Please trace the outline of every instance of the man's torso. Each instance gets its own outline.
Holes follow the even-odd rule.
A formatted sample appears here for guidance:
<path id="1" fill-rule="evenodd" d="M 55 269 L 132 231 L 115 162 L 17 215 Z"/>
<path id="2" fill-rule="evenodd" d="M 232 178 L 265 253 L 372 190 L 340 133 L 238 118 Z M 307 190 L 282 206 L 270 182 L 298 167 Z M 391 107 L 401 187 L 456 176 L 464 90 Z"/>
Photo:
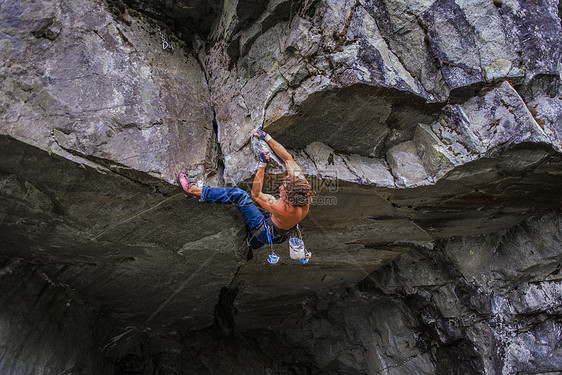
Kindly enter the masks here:
<path id="1" fill-rule="evenodd" d="M 309 210 L 309 206 L 300 207 L 294 206 L 289 206 L 280 200 L 274 205 L 275 209 L 272 213 L 272 222 L 280 229 L 284 230 L 288 230 L 292 228 L 301 221 L 305 218 Z"/>

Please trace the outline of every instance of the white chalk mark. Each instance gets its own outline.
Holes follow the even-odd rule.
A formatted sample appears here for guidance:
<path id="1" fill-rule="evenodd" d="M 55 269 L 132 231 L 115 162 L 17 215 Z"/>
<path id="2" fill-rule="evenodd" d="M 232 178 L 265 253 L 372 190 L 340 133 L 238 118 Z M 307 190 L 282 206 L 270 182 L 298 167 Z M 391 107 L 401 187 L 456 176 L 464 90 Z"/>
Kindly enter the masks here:
<path id="1" fill-rule="evenodd" d="M 138 332 L 140 330 L 136 327 L 132 326 L 129 326 L 125 328 L 124 332 L 110 339 L 108 343 L 104 346 L 101 349 L 102 352 L 108 351 L 108 350 L 117 346 L 118 342 L 126 336 L 134 332 Z M 129 337 L 124 339 L 126 340 L 132 337 L 133 336 L 129 336 Z"/>

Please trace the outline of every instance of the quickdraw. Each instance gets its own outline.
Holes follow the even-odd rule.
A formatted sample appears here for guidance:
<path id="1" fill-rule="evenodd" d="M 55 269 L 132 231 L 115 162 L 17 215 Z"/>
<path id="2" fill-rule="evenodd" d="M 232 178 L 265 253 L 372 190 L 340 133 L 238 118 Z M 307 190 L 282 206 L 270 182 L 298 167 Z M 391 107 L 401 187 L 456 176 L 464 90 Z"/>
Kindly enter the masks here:
<path id="1" fill-rule="evenodd" d="M 160 26 L 158 26 L 157 29 L 162 41 L 162 46 L 163 50 L 170 49 L 173 55 L 174 50 L 173 46 L 166 40 L 161 30 Z"/>
<path id="2" fill-rule="evenodd" d="M 280 258 L 280 257 L 276 255 L 273 247 L 272 232 L 273 228 L 270 227 L 267 223 L 264 223 L 268 242 L 270 244 L 271 252 L 267 260 L 270 264 L 277 264 Z"/>

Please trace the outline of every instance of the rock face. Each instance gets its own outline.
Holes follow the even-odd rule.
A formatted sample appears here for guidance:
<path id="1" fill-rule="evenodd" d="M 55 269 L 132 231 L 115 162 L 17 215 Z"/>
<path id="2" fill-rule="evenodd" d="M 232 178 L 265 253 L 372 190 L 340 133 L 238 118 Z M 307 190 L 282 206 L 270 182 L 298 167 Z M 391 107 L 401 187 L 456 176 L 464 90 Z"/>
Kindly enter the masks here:
<path id="1" fill-rule="evenodd" d="M 435 1 L 402 3 L 390 1 L 329 1 L 307 2 L 276 1 L 270 3 L 252 27 L 243 27 L 236 22 L 236 11 L 225 9 L 219 27 L 212 35 L 215 42 L 207 58 L 209 81 L 214 102 L 223 104 L 215 108 L 222 150 L 225 155 L 225 178 L 235 180 L 249 176 L 251 171 L 240 171 L 241 160 L 252 156 L 242 150 L 247 141 L 245 134 L 254 127 L 263 125 L 283 143 L 292 147 L 303 148 L 314 142 L 323 142 L 337 151 L 381 159 L 394 146 L 411 140 L 419 123 L 429 124 L 443 115 L 442 106 L 448 101 L 465 101 L 489 84 L 507 79 L 513 84 L 525 84 L 532 87 L 536 76 L 558 77 L 559 48 L 551 41 L 560 39 L 560 24 L 554 4 L 509 2 L 497 8 L 491 1 L 471 2 Z M 476 126 L 487 127 L 501 115 L 493 106 L 473 121 L 490 121 Z M 542 118 L 544 128 L 557 128 L 557 123 L 547 124 L 537 108 L 537 118 Z M 559 139 L 555 138 L 548 142 L 559 146 Z M 549 94 L 558 95 L 557 89 Z M 473 150 L 462 150 L 466 154 Z"/>
<path id="2" fill-rule="evenodd" d="M 398 260 L 366 278 L 356 289 L 322 302 L 316 306 L 319 315 L 307 315 L 300 329 L 287 328 L 282 332 L 288 341 L 298 345 L 327 370 L 343 373 L 434 374 L 488 374 L 547 373 L 560 370 L 562 357 L 558 348 L 560 324 L 561 283 L 559 274 L 561 257 L 559 242 L 562 228 L 559 215 L 544 215 L 504 232 L 483 236 L 457 238 L 439 242 L 435 249 L 406 253 Z"/>
<path id="3" fill-rule="evenodd" d="M 2 133 L 45 150 L 63 155 L 67 153 L 103 164 L 112 164 L 153 176 L 168 182 L 174 181 L 176 172 L 182 169 L 202 173 L 215 167 L 212 115 L 205 78 L 196 60 L 180 51 L 173 54 L 157 49 L 161 42 L 154 25 L 135 20 L 127 25 L 115 21 L 101 2 L 81 1 L 69 3 L 58 1 L 44 1 L 32 2 L 9 1 L 2 4 L 2 86 Z"/>
<path id="4" fill-rule="evenodd" d="M 221 1 L 83 0 L 7 0 L 0 3 L 0 260 L 1 295 L 0 322 L 1 374 L 48 373 L 252 373 L 487 374 L 552 373 L 562 370 L 559 340 L 562 287 L 560 282 L 562 153 L 561 23 L 558 4 L 552 1 L 362 1 Z M 245 231 L 236 208 L 185 200 L 174 179 L 181 169 L 200 184 L 247 187 L 255 171 L 255 151 L 264 145 L 248 136 L 256 127 L 263 127 L 288 148 L 318 191 L 309 216 L 303 221 L 305 242 L 314 255 L 307 267 L 289 259 L 285 245 L 275 247 L 282 260 L 275 268 L 266 263 L 267 249 L 249 253 L 244 241 Z M 278 160 L 270 163 L 265 189 L 276 192 L 284 169 Z"/>
<path id="5" fill-rule="evenodd" d="M 82 301 L 77 293 L 72 291 L 68 286 L 52 280 L 40 267 L 26 264 L 18 260 L 6 260 L 4 254 L 0 260 L 2 267 L 0 271 L 1 283 L 2 307 L 0 327 L 1 336 L 0 345 L 3 354 L 0 360 L 0 373 L 8 374 L 60 373 L 65 370 L 72 373 L 112 374 L 113 366 L 105 361 L 96 341 L 112 331 L 107 325 L 107 319 L 103 324 L 90 307 Z"/>

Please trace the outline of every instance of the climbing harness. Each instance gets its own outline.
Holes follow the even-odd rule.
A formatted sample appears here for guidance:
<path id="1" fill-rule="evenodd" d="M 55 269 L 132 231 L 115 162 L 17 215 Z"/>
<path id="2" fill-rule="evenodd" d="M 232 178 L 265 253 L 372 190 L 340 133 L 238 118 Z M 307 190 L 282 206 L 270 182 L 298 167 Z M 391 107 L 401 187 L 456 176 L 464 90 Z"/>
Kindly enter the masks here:
<path id="1" fill-rule="evenodd" d="M 161 30 L 160 26 L 157 26 L 157 31 L 158 31 L 162 41 L 162 46 L 163 50 L 170 49 L 173 55 L 174 50 L 173 46 L 166 40 Z"/>
<path id="2" fill-rule="evenodd" d="M 253 231 L 252 230 L 246 239 L 247 245 L 253 249 L 252 244 L 254 240 L 264 232 L 265 232 L 267 242 L 270 246 L 271 252 L 267 259 L 268 263 L 273 264 L 277 264 L 280 258 L 275 252 L 273 245 L 275 243 L 282 243 L 289 239 L 289 250 L 291 259 L 299 260 L 303 265 L 308 263 L 312 254 L 306 250 L 300 229 L 298 224 L 293 228 L 289 230 L 279 230 L 271 221 L 271 216 L 264 221 L 260 227 Z M 263 241 L 258 239 L 259 242 L 263 244 Z"/>
<path id="3" fill-rule="evenodd" d="M 313 255 L 308 251 L 306 250 L 300 229 L 300 227 L 297 223 L 296 228 L 297 237 L 291 236 L 289 239 L 289 247 L 290 255 L 291 259 L 299 260 L 303 265 L 308 263 L 310 258 Z"/>
<path id="4" fill-rule="evenodd" d="M 308 264 L 309 260 L 313 254 L 306 250 L 300 229 L 300 227 L 297 223 L 295 230 L 298 237 L 292 236 L 289 237 L 289 250 L 291 259 L 299 260 L 303 265 Z M 275 264 L 279 261 L 280 257 L 276 255 L 273 246 L 273 241 L 272 237 L 273 231 L 273 224 L 268 225 L 268 222 L 264 223 L 267 237 L 267 240 L 270 245 L 271 253 L 268 258 L 268 262 L 271 264 Z"/>

